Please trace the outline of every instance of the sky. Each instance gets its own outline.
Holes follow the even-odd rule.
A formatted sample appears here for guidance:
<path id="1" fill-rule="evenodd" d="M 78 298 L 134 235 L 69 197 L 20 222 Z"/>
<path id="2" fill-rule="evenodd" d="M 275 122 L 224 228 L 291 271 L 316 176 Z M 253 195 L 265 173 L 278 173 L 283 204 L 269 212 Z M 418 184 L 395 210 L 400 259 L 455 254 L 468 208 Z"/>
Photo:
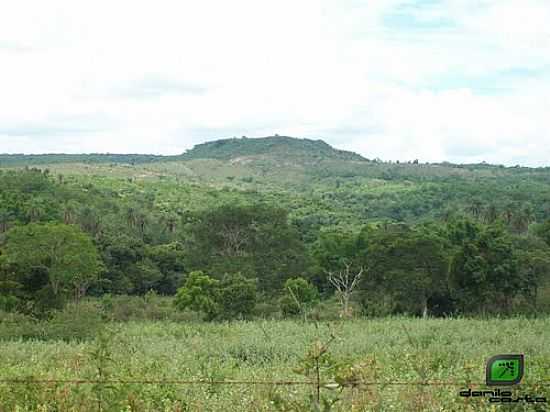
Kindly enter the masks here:
<path id="1" fill-rule="evenodd" d="M 0 153 L 136 153 L 179 154 L 204 141 L 236 136 L 261 137 L 275 134 L 324 140 L 339 149 L 352 150 L 366 157 L 387 160 L 451 161 L 459 163 L 486 162 L 505 165 L 550 166 L 550 2 L 546 0 L 211 0 L 146 1 L 20 0 L 6 3 L 0 13 Z"/>

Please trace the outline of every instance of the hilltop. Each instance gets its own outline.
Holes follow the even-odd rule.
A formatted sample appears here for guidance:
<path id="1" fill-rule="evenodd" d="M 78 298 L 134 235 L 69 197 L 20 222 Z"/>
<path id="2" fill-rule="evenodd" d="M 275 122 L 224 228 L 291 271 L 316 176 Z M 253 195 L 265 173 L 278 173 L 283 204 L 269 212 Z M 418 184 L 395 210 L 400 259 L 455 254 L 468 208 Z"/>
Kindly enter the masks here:
<path id="1" fill-rule="evenodd" d="M 274 157 L 280 157 L 298 159 L 346 160 L 355 161 L 368 161 L 357 153 L 336 149 L 322 140 L 301 139 L 287 136 L 280 136 L 276 135 L 260 138 L 246 138 L 248 137 L 224 139 L 199 144 L 181 156 L 182 160 L 203 159 L 211 159 L 228 160 L 245 157 L 269 156 Z"/>

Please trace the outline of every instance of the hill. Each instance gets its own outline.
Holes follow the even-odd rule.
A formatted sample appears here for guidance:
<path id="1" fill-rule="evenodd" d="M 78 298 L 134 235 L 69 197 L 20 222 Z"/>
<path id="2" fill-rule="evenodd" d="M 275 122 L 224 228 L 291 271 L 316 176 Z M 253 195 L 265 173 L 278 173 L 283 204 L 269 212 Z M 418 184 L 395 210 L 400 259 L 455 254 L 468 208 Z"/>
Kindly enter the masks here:
<path id="1" fill-rule="evenodd" d="M 212 159 L 227 160 L 248 157 L 265 156 L 309 160 L 314 159 L 321 160 L 335 159 L 348 161 L 366 161 L 368 160 L 353 152 L 338 150 L 321 140 L 301 139 L 285 136 L 281 136 L 275 135 L 262 138 L 249 138 L 245 137 L 239 138 L 222 139 L 197 145 L 192 149 L 181 156 L 181 160 L 204 159 Z"/>
<path id="2" fill-rule="evenodd" d="M 124 197 L 131 192 L 156 192 L 156 200 L 163 209 L 201 209 L 213 203 L 266 201 L 285 207 L 300 226 L 315 230 L 340 226 L 356 228 L 367 222 L 391 221 L 412 222 L 444 218 L 451 213 L 496 214 L 509 216 L 509 210 L 521 211 L 536 222 L 550 217 L 550 168 L 508 167 L 484 164 L 459 165 L 447 163 L 425 164 L 414 162 L 393 163 L 367 159 L 355 153 L 335 149 L 321 140 L 299 139 L 286 136 L 271 136 L 263 138 L 240 138 L 226 139 L 200 144 L 183 154 L 175 156 L 95 154 L 0 155 L 0 168 L 17 169 L 29 166 L 48 170 L 52 176 L 81 185 L 92 185 Z"/>
<path id="3" fill-rule="evenodd" d="M 116 154 L 106 153 L 72 154 L 61 153 L 45 154 L 0 154 L 0 167 L 9 167 L 74 163 L 91 164 L 144 164 L 165 161 L 181 161 L 201 159 L 238 160 L 243 158 L 274 157 L 309 162 L 316 160 L 368 161 L 368 160 L 353 152 L 335 149 L 324 141 L 320 140 L 302 139 L 285 136 L 270 136 L 261 138 L 233 138 L 216 140 L 196 145 L 182 155 L 170 156 L 147 154 Z"/>

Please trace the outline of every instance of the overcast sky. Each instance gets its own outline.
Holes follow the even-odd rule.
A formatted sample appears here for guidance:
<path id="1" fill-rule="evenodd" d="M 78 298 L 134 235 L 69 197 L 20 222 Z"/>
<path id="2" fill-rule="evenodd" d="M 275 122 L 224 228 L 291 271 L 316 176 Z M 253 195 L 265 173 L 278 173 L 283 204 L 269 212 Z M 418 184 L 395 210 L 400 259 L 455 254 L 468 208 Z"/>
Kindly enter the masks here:
<path id="1" fill-rule="evenodd" d="M 89 152 L 178 154 L 203 141 L 236 136 L 260 137 L 275 134 L 322 139 L 336 147 L 387 160 L 405 160 L 469 162 L 485 161 L 510 165 L 550 165 L 550 1 L 546 0 L 213 0 L 143 1 L 19 0 L 4 3 L 0 12 L 0 153 Z"/>

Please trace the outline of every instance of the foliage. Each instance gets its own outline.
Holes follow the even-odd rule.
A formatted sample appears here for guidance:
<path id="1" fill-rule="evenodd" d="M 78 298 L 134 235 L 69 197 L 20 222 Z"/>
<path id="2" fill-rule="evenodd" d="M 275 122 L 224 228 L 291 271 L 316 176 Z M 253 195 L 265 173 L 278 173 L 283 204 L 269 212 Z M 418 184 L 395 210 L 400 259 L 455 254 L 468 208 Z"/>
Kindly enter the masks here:
<path id="1" fill-rule="evenodd" d="M 204 269 L 209 273 L 216 274 L 218 278 L 224 273 L 233 273 L 240 272 L 247 277 L 259 279 L 262 291 L 273 291 L 278 289 L 291 274 L 305 270 L 304 248 L 295 229 L 288 224 L 286 211 L 275 207 L 262 204 L 252 205 L 227 204 L 199 214 L 190 229 L 192 240 L 189 246 L 189 266 L 196 269 Z"/>
<path id="2" fill-rule="evenodd" d="M 203 312 L 206 316 L 210 321 L 220 314 L 219 299 L 219 281 L 208 276 L 201 271 L 193 271 L 188 275 L 184 285 L 178 290 L 175 302 L 175 306 L 180 310 L 190 309 L 199 312 Z"/>
<path id="3" fill-rule="evenodd" d="M 34 295 L 41 305 L 48 301 L 53 302 L 45 307 L 55 307 L 68 293 L 78 299 L 84 295 L 88 287 L 97 279 L 102 267 L 97 251 L 90 238 L 75 226 L 49 223 L 45 224 L 31 223 L 27 225 L 15 227 L 8 232 L 4 249 L 4 260 L 8 272 L 14 274 L 13 281 L 18 283 L 23 291 Z M 43 278 L 37 287 L 37 279 L 34 273 Z"/>
<path id="4" fill-rule="evenodd" d="M 332 408 L 333 412 L 394 410 L 401 411 L 491 411 L 495 406 L 480 399 L 459 397 L 458 392 L 470 382 L 482 382 L 484 378 L 484 361 L 497 352 L 522 349 L 529 363 L 522 385 L 526 393 L 550 397 L 549 388 L 539 383 L 548 379 L 547 363 L 550 358 L 550 322 L 549 317 L 501 319 L 419 319 L 400 317 L 390 317 L 382 319 L 364 319 L 347 322 L 330 322 L 330 326 L 291 321 L 241 321 L 228 323 L 150 322 L 132 322 L 121 324 L 107 324 L 96 339 L 74 340 L 7 340 L 0 338 L 4 379 L 107 379 L 138 383 L 114 384 L 71 384 L 59 382 L 46 385 L 26 384 L 0 385 L 1 406 L 7 410 L 76 410 L 84 412 L 97 412 L 99 398 L 104 410 L 167 411 L 224 411 L 275 410 L 274 400 L 281 399 L 282 410 L 309 411 L 316 400 L 316 374 L 315 359 L 321 351 L 324 358 L 319 358 L 321 406 L 324 398 L 338 397 Z M 309 381 L 313 383 L 300 385 L 215 385 L 207 382 L 219 379 L 230 381 Z M 454 389 L 442 390 L 440 385 L 358 385 L 357 382 L 418 382 L 424 379 L 437 382 L 459 382 Z M 155 382 L 164 380 L 171 382 L 183 380 L 199 381 L 203 384 L 188 385 Z M 328 330 L 336 336 L 325 351 L 320 350 L 329 341 Z M 409 331 L 410 339 L 405 335 L 403 325 Z M 0 330 L 7 330 L 1 319 Z M 296 374 L 295 369 L 308 375 Z M 44 321 L 37 326 L 47 327 Z"/>
<path id="5" fill-rule="evenodd" d="M 257 295 L 257 290 L 256 281 L 252 279 L 248 279 L 239 273 L 235 274 L 226 274 L 221 281 L 212 278 L 200 271 L 195 271 L 190 273 L 185 282 L 184 286 L 179 289 L 174 302 L 175 306 L 181 310 L 190 309 L 195 311 L 204 313 L 207 320 L 220 319 L 233 319 L 251 316 L 255 306 Z"/>
<path id="6" fill-rule="evenodd" d="M 356 153 L 339 150 L 333 148 L 322 140 L 298 139 L 285 136 L 272 136 L 264 138 L 249 139 L 245 137 L 228 139 L 223 139 L 196 145 L 193 149 L 185 153 L 182 157 L 184 160 L 209 158 L 216 159 L 231 159 L 236 157 L 245 156 L 263 155 L 267 154 L 287 157 L 300 155 L 305 157 L 332 158 L 346 160 L 364 161 L 365 159 Z"/>
<path id="7" fill-rule="evenodd" d="M 161 295 L 173 296 L 191 271 L 202 271 L 221 281 L 226 273 L 240 273 L 248 279 L 257 279 L 257 286 L 266 304 L 278 311 L 279 295 L 286 280 L 299 275 L 316 285 L 324 301 L 334 294 L 326 275 L 349 265 L 353 273 L 365 268 L 360 284 L 350 303 L 354 307 L 362 306 L 365 314 L 405 313 L 441 316 L 468 311 L 473 314 L 483 311 L 514 313 L 547 309 L 549 299 L 546 263 L 548 253 L 540 241 L 547 243 L 550 212 L 550 168 L 503 167 L 484 164 L 466 165 L 368 161 L 355 154 L 335 150 L 322 141 L 275 136 L 262 139 L 231 139 L 200 145 L 181 156 L 113 155 L 0 155 L 0 304 L 6 311 L 43 312 L 62 307 L 72 294 L 78 296 L 77 286 L 64 287 L 62 295 L 54 291 L 50 263 L 24 267 L 7 259 L 9 231 L 36 224 L 77 226 L 95 246 L 104 271 L 88 285 L 82 284 L 88 295 L 144 295 L 152 290 Z M 513 275 L 498 294 L 474 287 L 476 275 L 486 284 L 497 275 L 496 269 L 482 269 L 506 252 L 512 255 L 500 269 Z M 476 290 L 485 301 L 476 308 L 466 302 L 478 298 Z"/>
<path id="8" fill-rule="evenodd" d="M 284 287 L 284 293 L 280 301 L 280 303 L 283 314 L 288 315 L 297 315 L 303 313 L 319 300 L 319 294 L 317 288 L 307 280 L 301 277 L 291 278 L 286 281 Z"/>
<path id="9" fill-rule="evenodd" d="M 498 311 L 510 314 L 512 300 L 518 293 L 526 287 L 524 278 L 520 276 L 517 259 L 510 236 L 501 228 L 497 226 L 480 227 L 470 226 L 474 230 L 458 242 L 458 250 L 454 256 L 450 272 L 451 292 L 457 301 L 462 313 Z"/>

